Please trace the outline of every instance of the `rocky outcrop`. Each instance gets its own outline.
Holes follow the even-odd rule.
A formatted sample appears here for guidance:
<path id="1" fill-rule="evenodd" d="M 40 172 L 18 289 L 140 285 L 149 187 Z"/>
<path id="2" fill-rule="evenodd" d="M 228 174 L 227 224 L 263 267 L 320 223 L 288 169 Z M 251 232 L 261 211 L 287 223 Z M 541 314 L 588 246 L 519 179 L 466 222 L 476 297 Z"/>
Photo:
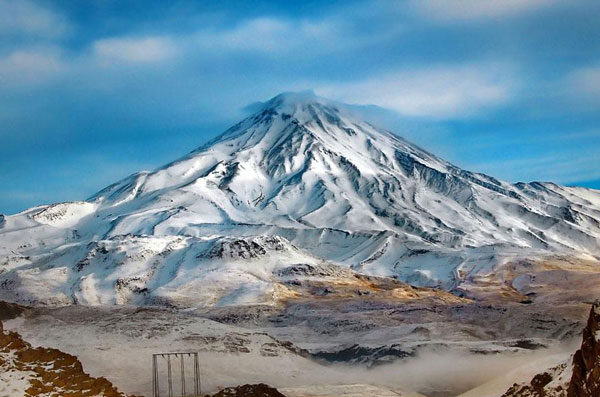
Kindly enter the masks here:
<path id="1" fill-rule="evenodd" d="M 212 397 L 285 397 L 285 395 L 281 393 L 276 389 L 265 384 L 261 384 L 249 385 L 245 385 L 234 387 L 226 388 L 213 395 Z"/>
<path id="2" fill-rule="evenodd" d="M 31 397 L 36 396 L 53 396 L 74 397 L 95 396 L 118 397 L 126 397 L 120 392 L 104 377 L 95 378 L 84 372 L 81 362 L 76 357 L 56 349 L 40 347 L 34 348 L 16 332 L 5 332 L 0 321 L 0 372 L 11 376 L 1 377 L 0 381 L 8 385 L 1 385 L 0 389 L 4 391 L 10 390 L 8 395 Z M 13 383 L 22 383 L 22 387 L 15 386 Z"/>
<path id="3" fill-rule="evenodd" d="M 0 330 L 2 329 L 1 325 L 1 321 L 12 319 L 22 315 L 28 308 L 25 306 L 20 305 L 3 301 L 0 301 Z"/>
<path id="4" fill-rule="evenodd" d="M 501 397 L 595 397 L 600 396 L 600 301 L 596 301 L 591 309 L 587 324 L 583 331 L 583 339 L 581 347 L 574 355 L 572 359 L 535 376 L 529 384 L 515 384 Z"/>
<path id="5" fill-rule="evenodd" d="M 589 397 L 600 396 L 600 302 L 596 301 L 592 307 L 586 328 L 583 331 L 583 340 L 581 348 L 575 354 L 573 358 L 573 371 L 568 390 L 568 397 Z"/>
<path id="6" fill-rule="evenodd" d="M 569 363 L 566 362 L 537 375 L 527 384 L 515 384 L 501 397 L 567 397 L 567 387 L 569 368 Z"/>

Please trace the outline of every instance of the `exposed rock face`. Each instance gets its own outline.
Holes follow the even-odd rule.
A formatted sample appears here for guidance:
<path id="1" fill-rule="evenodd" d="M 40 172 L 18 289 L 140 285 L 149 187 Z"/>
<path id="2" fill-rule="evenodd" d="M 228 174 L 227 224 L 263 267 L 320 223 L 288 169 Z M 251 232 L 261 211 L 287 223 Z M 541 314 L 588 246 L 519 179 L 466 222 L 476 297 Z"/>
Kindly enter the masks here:
<path id="1" fill-rule="evenodd" d="M 568 397 L 587 397 L 600 396 L 600 301 L 596 301 L 591 310 L 587 325 L 583 332 L 583 340 L 581 348 L 575 354 L 573 360 L 573 374 L 569 385 L 568 392 Z"/>
<path id="2" fill-rule="evenodd" d="M 4 332 L 2 324 L 0 321 L 0 373 L 4 374 L 0 379 L 0 394 L 10 396 L 53 396 L 76 397 L 93 396 L 122 397 L 126 396 L 117 390 L 108 380 L 102 377 L 94 378 L 84 372 L 81 362 L 76 357 L 56 349 L 40 347 L 34 348 L 16 332 Z"/>
<path id="3" fill-rule="evenodd" d="M 567 361 L 542 373 L 535 376 L 529 384 L 515 384 L 501 397 L 595 397 L 600 396 L 600 301 L 596 301 L 592 307 L 587 324 L 583 331 L 583 340 L 581 348 L 575 353 L 571 362 Z"/>
<path id="4" fill-rule="evenodd" d="M 404 350 L 401 345 L 396 344 L 389 346 L 383 346 L 371 347 L 355 344 L 351 346 L 331 352 L 325 351 L 321 351 L 314 353 L 314 357 L 328 362 L 355 363 L 367 364 L 368 367 L 393 362 L 395 359 L 408 357 L 416 354 L 412 351 Z"/>
<path id="5" fill-rule="evenodd" d="M 27 307 L 16 304 L 11 303 L 2 301 L 0 301 L 0 321 L 12 319 L 17 317 L 27 310 Z M 0 330 L 2 329 L 1 322 L 0 323 Z"/>
<path id="6" fill-rule="evenodd" d="M 224 389 L 217 393 L 212 396 L 215 397 L 286 397 L 276 389 L 269 386 L 261 383 L 262 384 L 249 385 L 245 385 L 234 387 Z"/>
<path id="7" fill-rule="evenodd" d="M 565 362 L 540 374 L 536 375 L 529 384 L 515 384 L 501 397 L 567 397 L 567 386 L 569 370 L 569 363 Z"/>

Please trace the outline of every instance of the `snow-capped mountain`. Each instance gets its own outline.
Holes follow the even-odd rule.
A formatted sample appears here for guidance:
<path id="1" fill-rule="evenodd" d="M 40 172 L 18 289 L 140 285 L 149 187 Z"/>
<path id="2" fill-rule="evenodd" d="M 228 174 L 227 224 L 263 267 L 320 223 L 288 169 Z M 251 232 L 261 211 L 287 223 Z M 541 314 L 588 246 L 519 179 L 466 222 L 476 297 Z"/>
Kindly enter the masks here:
<path id="1" fill-rule="evenodd" d="M 260 302 L 275 292 L 277 270 L 297 263 L 322 264 L 328 262 L 368 274 L 395 277 L 414 284 L 452 288 L 508 259 L 554 254 L 600 256 L 600 192 L 582 188 L 569 188 L 550 183 L 506 183 L 482 174 L 465 171 L 388 132 L 355 117 L 345 106 L 307 93 L 285 93 L 265 102 L 260 110 L 186 156 L 152 172 L 138 172 L 102 190 L 86 201 L 36 207 L 18 214 L 0 217 L 0 299 L 46 303 L 127 303 L 160 302 L 165 295 L 208 304 Z"/>

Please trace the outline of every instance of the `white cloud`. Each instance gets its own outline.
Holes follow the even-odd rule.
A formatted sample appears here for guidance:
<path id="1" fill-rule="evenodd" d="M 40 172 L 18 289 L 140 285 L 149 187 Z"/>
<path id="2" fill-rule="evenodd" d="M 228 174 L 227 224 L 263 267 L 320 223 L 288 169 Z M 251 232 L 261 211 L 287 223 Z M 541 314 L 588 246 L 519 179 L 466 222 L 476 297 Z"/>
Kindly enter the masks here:
<path id="1" fill-rule="evenodd" d="M 392 109 L 403 115 L 420 117 L 453 118 L 470 116 L 478 113 L 483 109 L 506 103 L 510 98 L 515 84 L 514 80 L 505 68 L 492 65 L 460 65 L 452 66 L 403 70 L 357 82 L 325 84 L 319 84 L 314 88 L 322 95 L 343 101 L 359 104 L 373 104 Z"/>
<path id="2" fill-rule="evenodd" d="M 64 70 L 66 66 L 61 60 L 59 54 L 55 51 L 39 49 L 37 50 L 16 51 L 0 59 L 0 84 L 7 86 L 26 86 L 39 84 L 47 81 Z"/>
<path id="3" fill-rule="evenodd" d="M 538 10 L 545 7 L 549 7 L 561 1 L 562 0 L 451 0 L 412 0 L 411 7 L 415 8 L 419 13 L 430 18 L 442 21 L 450 21 L 455 20 L 459 21 L 479 19 L 487 19 L 511 16 L 521 14 Z"/>
<path id="4" fill-rule="evenodd" d="M 250 51 L 272 54 L 279 54 L 283 53 L 292 54 L 300 50 L 305 56 L 335 50 L 343 49 L 373 40 L 374 36 L 364 33 L 359 37 L 352 33 L 350 27 L 343 18 L 331 17 L 326 19 L 302 20 L 291 20 L 282 18 L 262 17 L 248 20 L 232 28 L 223 30 L 205 30 L 196 32 L 189 44 L 197 49 L 206 49 L 216 51 L 233 51 L 237 52 Z"/>
<path id="5" fill-rule="evenodd" d="M 245 20 L 237 25 L 226 28 L 208 28 L 175 35 L 143 37 L 128 36 L 105 38 L 91 44 L 92 52 L 100 61 L 107 63 L 150 63 L 172 59 L 175 55 L 182 54 L 188 58 L 200 55 L 207 58 L 233 54 L 251 53 L 261 56 L 300 56 L 308 58 L 345 50 L 362 45 L 367 45 L 386 36 L 398 33 L 400 26 L 381 32 L 356 32 L 346 19 L 334 16 L 326 19 L 305 19 L 299 20 L 271 17 L 262 17 Z"/>
<path id="6" fill-rule="evenodd" d="M 60 36 L 69 30 L 69 24 L 65 18 L 51 10 L 40 6 L 29 0 L 0 0 L 0 33 L 5 34 L 19 34 L 34 35 L 52 38 Z"/>
<path id="7" fill-rule="evenodd" d="M 92 46 L 94 54 L 103 62 L 111 63 L 115 62 L 136 63 L 150 63 L 163 61 L 170 58 L 176 54 L 176 45 L 169 38 L 163 37 L 143 37 L 139 38 L 123 37 L 103 39 L 94 42 Z"/>
<path id="8" fill-rule="evenodd" d="M 151 63 L 169 60 L 179 53 L 193 55 L 203 54 L 208 56 L 226 53 L 244 52 L 248 51 L 272 54 L 294 49 L 301 45 L 305 45 L 307 40 L 323 38 L 328 32 L 326 27 L 308 23 L 294 24 L 286 20 L 266 17 L 248 20 L 239 25 L 232 28 L 219 30 L 202 30 L 172 37 L 166 36 L 144 37 L 115 37 L 98 40 L 92 44 L 92 53 L 103 63 Z"/>
<path id="9" fill-rule="evenodd" d="M 600 99 L 600 65 L 598 66 L 593 66 L 579 69 L 570 74 L 568 78 L 568 84 L 569 88 L 579 94 L 587 97 L 591 96 Z"/>
<path id="10" fill-rule="evenodd" d="M 289 41 L 290 28 L 289 24 L 282 20 L 271 18 L 259 18 L 248 21 L 233 29 L 229 30 L 201 35 L 201 44 L 213 47 L 221 48 L 226 47 L 230 49 L 241 50 L 251 50 L 272 51 L 281 49 L 287 39 Z"/>

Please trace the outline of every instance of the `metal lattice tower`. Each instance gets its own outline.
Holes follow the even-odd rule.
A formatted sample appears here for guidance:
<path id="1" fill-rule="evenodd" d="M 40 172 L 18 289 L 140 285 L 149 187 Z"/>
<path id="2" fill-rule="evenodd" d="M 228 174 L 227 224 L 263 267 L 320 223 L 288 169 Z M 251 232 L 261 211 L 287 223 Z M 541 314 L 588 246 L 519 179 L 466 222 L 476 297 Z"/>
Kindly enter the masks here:
<path id="1" fill-rule="evenodd" d="M 180 368 L 179 374 L 181 382 L 179 393 L 181 397 L 196 397 L 201 395 L 201 389 L 198 352 L 173 352 L 171 353 L 161 353 L 153 354 L 152 358 L 153 378 L 153 397 L 161 397 L 159 366 L 163 359 L 166 363 L 167 369 L 167 392 L 168 397 L 174 397 L 174 391 L 172 361 L 179 360 Z M 186 387 L 187 386 L 186 379 L 185 364 L 186 358 L 189 359 L 193 358 L 193 365 L 192 369 L 193 375 L 193 394 L 187 394 Z"/>

